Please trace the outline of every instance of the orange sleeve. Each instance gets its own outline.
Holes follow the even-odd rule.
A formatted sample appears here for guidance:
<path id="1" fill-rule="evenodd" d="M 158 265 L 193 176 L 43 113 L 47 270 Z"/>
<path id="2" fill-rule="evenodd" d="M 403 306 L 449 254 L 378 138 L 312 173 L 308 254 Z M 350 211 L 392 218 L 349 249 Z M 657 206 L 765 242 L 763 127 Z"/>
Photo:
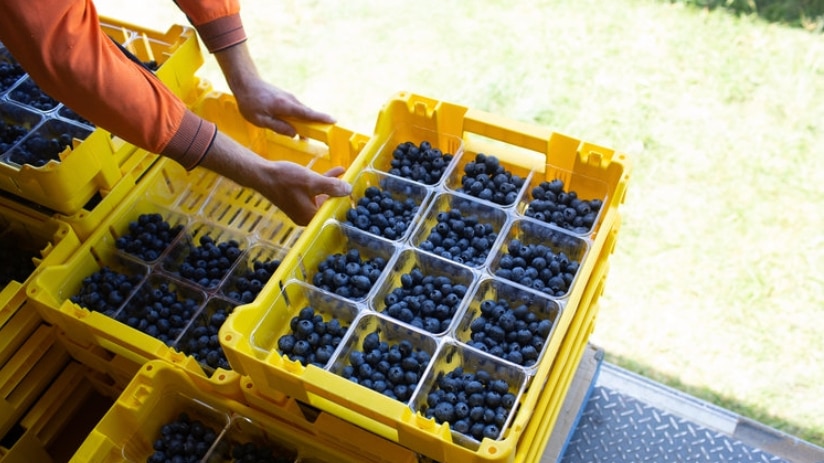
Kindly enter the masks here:
<path id="1" fill-rule="evenodd" d="M 184 103 L 150 72 L 130 60 L 101 29 L 97 12 L 91 0 L 39 0 L 35 2 L 20 0 L 4 0 L 0 5 L 0 40 L 43 91 L 95 124 L 144 149 L 170 157 L 188 168 L 194 167 L 208 149 L 216 133 L 215 125 L 203 120 L 187 109 Z"/>
<path id="2" fill-rule="evenodd" d="M 238 0 L 175 0 L 176 4 L 186 15 L 189 20 L 196 29 L 201 39 L 208 50 L 213 53 L 245 41 L 246 37 L 239 13 L 240 8 Z"/>

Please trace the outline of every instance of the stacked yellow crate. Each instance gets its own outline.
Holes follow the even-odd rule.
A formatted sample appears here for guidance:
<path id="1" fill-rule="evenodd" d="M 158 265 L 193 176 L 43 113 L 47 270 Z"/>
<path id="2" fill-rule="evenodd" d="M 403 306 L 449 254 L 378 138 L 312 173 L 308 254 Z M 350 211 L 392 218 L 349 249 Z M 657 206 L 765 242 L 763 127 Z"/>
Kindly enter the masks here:
<path id="1" fill-rule="evenodd" d="M 91 382 L 81 378 L 85 372 L 103 385 L 109 380 L 93 373 L 79 363 L 71 359 L 67 350 L 58 340 L 56 327 L 46 324 L 28 302 L 25 292 L 38 272 L 52 265 L 63 263 L 81 244 L 68 224 L 7 199 L 0 197 L 0 252 L 3 264 L 0 282 L 0 385 L 0 457 L 2 462 L 65 461 L 86 437 L 82 434 L 72 434 L 68 431 L 78 428 L 79 423 L 70 419 L 76 416 L 94 417 L 95 408 L 84 400 L 95 393 Z M 102 389 L 112 401 L 114 390 L 106 387 Z M 87 421 L 87 432 L 95 424 Z M 77 416 L 78 407 L 83 406 L 82 414 Z"/>
<path id="2" fill-rule="evenodd" d="M 221 330 L 221 341 L 234 368 L 252 379 L 265 397 L 285 394 L 346 419 L 436 461 L 532 461 L 544 443 L 533 438 L 546 434 L 553 424 L 593 325 L 599 297 L 620 223 L 619 207 L 623 202 L 630 169 L 625 155 L 532 125 L 514 122 L 486 113 L 404 92 L 386 104 L 379 116 L 375 133 L 345 175 L 355 186 L 356 198 L 330 200 L 295 244 L 295 249 L 284 261 L 277 285 L 270 282 L 256 301 L 237 310 Z M 546 297 L 545 307 L 554 304 L 559 315 L 550 315 L 554 325 L 537 365 L 528 369 L 466 347 L 466 327 L 458 321 L 462 313 L 468 314 L 481 299 L 514 296 L 534 302 L 543 299 L 539 292 L 523 287 L 514 292 L 497 285 L 519 287 L 517 282 L 502 283 L 495 273 L 510 239 L 549 245 L 581 263 L 571 289 L 560 297 Z M 507 170 L 527 180 L 518 202 L 498 208 L 505 211 L 504 218 L 480 214 L 496 225 L 500 235 L 484 265 L 477 267 L 453 265 L 421 251 L 419 235 L 428 231 L 435 214 L 462 207 L 465 215 L 477 213 L 483 206 L 459 192 L 463 169 L 479 152 L 496 156 Z M 425 416 L 428 395 L 439 378 L 458 366 L 468 371 L 484 371 L 507 381 L 509 392 L 518 398 L 517 406 L 512 407 L 504 429 L 496 436 L 477 439 Z M 342 372 L 367 333 L 378 328 L 383 340 L 393 345 L 405 339 L 434 358 L 410 399 L 397 400 L 345 379 Z M 469 294 L 448 330 L 436 334 L 381 315 L 383 299 L 392 289 L 403 285 L 401 275 L 414 267 L 422 268 L 425 274 L 453 277 L 453 283 L 470 287 Z M 369 187 L 391 185 L 422 202 L 417 220 L 418 232 L 387 239 L 346 226 L 346 212 Z M 524 217 L 531 189 L 543 181 L 559 179 L 582 198 L 597 198 L 604 203 L 595 225 L 587 232 L 570 233 Z M 305 306 L 323 305 L 322 317 L 351 325 L 341 345 L 324 365 L 304 364 L 282 353 L 278 339 L 293 332 L 290 322 Z M 382 259 L 389 262 L 371 290 L 363 297 L 339 297 L 318 287 L 315 278 L 326 256 L 345 254 L 354 248 L 366 259 Z M 427 142 L 444 153 L 455 154 L 442 182 L 423 187 L 410 187 L 389 173 L 392 153 L 400 144 L 411 141 L 417 146 Z"/>

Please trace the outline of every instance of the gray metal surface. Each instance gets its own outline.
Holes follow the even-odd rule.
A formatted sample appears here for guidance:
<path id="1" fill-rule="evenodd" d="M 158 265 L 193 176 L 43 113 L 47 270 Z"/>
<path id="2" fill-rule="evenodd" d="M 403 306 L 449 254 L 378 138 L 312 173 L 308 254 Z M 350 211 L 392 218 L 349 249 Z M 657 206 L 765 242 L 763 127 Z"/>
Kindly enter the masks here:
<path id="1" fill-rule="evenodd" d="M 637 399 L 601 386 L 596 386 L 592 392 L 562 459 L 562 463 L 675 462 L 735 462 L 782 463 L 788 461 L 747 445 L 720 432 L 712 430 L 647 404 Z"/>
<path id="2" fill-rule="evenodd" d="M 603 351 L 589 345 L 543 457 L 540 463 L 714 462 L 824 463 L 824 449 L 741 416 L 602 361 Z"/>

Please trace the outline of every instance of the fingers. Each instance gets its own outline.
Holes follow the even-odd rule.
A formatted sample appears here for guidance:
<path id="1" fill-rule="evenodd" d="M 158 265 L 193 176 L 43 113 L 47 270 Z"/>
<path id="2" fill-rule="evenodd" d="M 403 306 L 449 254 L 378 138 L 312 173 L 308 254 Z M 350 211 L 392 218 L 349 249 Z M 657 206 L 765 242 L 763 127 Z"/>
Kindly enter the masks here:
<path id="1" fill-rule="evenodd" d="M 293 95 L 289 94 L 289 100 L 293 103 L 284 109 L 283 116 L 291 116 L 308 121 L 327 123 L 331 124 L 336 122 L 336 119 L 329 114 L 314 110 L 301 102 Z"/>
<path id="2" fill-rule="evenodd" d="M 289 137 L 293 137 L 297 134 L 297 130 L 290 124 L 280 119 L 267 115 L 263 115 L 260 119 L 259 125 L 265 128 L 275 131 L 275 132 Z"/>
<path id="3" fill-rule="evenodd" d="M 349 183 L 338 178 L 337 177 L 344 173 L 346 169 L 341 166 L 337 166 L 329 170 L 322 175 L 317 174 L 313 175 L 313 180 L 310 186 L 310 193 L 316 196 L 323 195 L 329 197 L 340 197 L 349 195 L 352 191 L 352 187 Z"/>
<path id="4" fill-rule="evenodd" d="M 332 116 L 326 113 L 314 110 L 303 105 L 305 112 L 302 118 L 311 121 L 332 124 L 336 123 L 336 119 Z"/>
<path id="5" fill-rule="evenodd" d="M 337 177 L 341 175 L 345 172 L 345 168 L 341 166 L 336 166 L 324 173 L 324 176 L 329 177 Z"/>
<path id="6" fill-rule="evenodd" d="M 334 197 L 341 197 L 349 195 L 352 191 L 352 187 L 349 183 L 335 177 L 320 177 L 316 186 L 315 195 L 323 195 L 323 194 Z"/>

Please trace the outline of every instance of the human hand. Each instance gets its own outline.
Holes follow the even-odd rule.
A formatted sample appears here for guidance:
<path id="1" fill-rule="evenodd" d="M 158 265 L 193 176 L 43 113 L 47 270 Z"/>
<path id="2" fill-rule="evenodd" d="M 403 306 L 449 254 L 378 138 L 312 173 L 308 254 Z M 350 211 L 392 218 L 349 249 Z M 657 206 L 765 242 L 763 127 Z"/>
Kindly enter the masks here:
<path id="1" fill-rule="evenodd" d="M 304 226 L 309 223 L 325 199 L 349 195 L 353 189 L 350 184 L 338 178 L 345 171 L 344 167 L 336 167 L 323 174 L 317 173 L 306 167 L 289 161 L 274 161 L 266 159 L 250 151 L 225 134 L 218 131 L 212 145 L 200 165 L 232 180 L 242 186 L 251 188 L 261 194 L 284 212 L 297 225 Z"/>
<path id="2" fill-rule="evenodd" d="M 336 167 L 323 174 L 317 173 L 306 167 L 287 161 L 270 162 L 271 175 L 263 178 L 263 182 L 255 189 L 265 196 L 291 218 L 297 225 L 304 226 L 309 223 L 325 200 L 330 197 L 339 197 L 349 195 L 352 190 L 351 185 L 337 178 L 346 170 L 342 167 Z"/>
<path id="3" fill-rule="evenodd" d="M 297 134 L 296 128 L 285 119 L 291 118 L 310 122 L 335 123 L 335 119 L 329 115 L 312 109 L 302 103 L 292 94 L 266 82 L 261 79 L 255 79 L 253 83 L 246 85 L 235 93 L 239 109 L 244 118 L 255 125 L 272 130 L 278 133 L 291 137 Z"/>

